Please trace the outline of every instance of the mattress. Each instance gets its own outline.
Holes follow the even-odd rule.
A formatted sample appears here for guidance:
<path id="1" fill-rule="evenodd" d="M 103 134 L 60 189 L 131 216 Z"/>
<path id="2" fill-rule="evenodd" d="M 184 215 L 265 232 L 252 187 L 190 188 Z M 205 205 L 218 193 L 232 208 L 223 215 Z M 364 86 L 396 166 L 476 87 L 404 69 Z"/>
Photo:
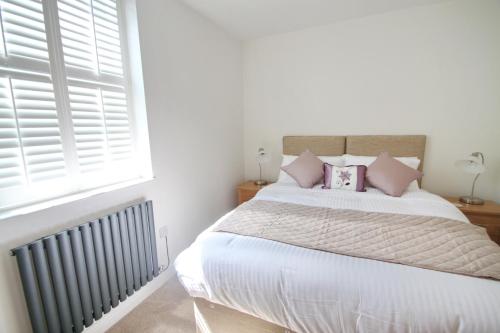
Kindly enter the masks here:
<path id="1" fill-rule="evenodd" d="M 175 265 L 179 279 L 191 296 L 203 298 L 261 318 L 299 332 L 500 332 L 500 282 L 367 259 L 353 257 L 303 248 L 264 239 L 211 231 L 213 225 L 197 237 L 195 242 L 178 256 Z M 422 190 L 407 192 L 400 198 L 392 198 L 374 189 L 361 193 L 316 188 L 305 190 L 291 184 L 273 184 L 261 190 L 253 200 L 270 200 L 336 208 L 396 213 L 439 216 L 453 219 L 460 223 L 468 223 L 466 217 L 455 207 L 442 198 Z"/>

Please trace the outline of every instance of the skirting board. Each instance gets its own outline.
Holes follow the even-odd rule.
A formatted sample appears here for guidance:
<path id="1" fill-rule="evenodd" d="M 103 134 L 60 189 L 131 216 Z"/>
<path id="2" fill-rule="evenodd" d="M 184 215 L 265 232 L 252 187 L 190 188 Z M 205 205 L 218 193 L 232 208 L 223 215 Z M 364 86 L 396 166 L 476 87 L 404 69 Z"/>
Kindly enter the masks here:
<path id="1" fill-rule="evenodd" d="M 213 303 L 201 298 L 194 298 L 194 312 L 196 323 L 197 333 L 253 333 L 257 332 L 262 333 L 294 333 L 288 329 L 227 307 Z"/>

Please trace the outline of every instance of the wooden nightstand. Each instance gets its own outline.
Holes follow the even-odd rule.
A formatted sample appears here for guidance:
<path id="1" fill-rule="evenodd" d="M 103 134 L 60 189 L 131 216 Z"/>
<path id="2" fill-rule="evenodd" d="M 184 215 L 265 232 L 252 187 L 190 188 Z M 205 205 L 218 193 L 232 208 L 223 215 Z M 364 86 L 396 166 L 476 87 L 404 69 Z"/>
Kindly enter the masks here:
<path id="1" fill-rule="evenodd" d="M 459 208 L 468 218 L 473 224 L 485 227 L 491 239 L 500 245 L 500 205 L 492 201 L 485 201 L 485 205 L 471 205 L 465 204 L 459 201 L 457 197 L 444 197 L 449 201 Z"/>
<path id="2" fill-rule="evenodd" d="M 255 184 L 254 181 L 247 181 L 237 186 L 238 202 L 238 204 L 241 204 L 251 199 L 255 196 L 258 191 L 267 185 L 260 186 Z"/>

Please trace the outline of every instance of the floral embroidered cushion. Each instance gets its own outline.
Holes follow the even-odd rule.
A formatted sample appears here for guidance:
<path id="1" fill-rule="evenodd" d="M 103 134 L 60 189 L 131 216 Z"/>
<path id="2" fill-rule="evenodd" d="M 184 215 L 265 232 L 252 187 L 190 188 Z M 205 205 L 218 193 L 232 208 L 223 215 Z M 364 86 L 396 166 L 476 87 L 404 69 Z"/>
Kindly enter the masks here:
<path id="1" fill-rule="evenodd" d="M 348 190 L 353 191 L 362 192 L 366 191 L 365 186 L 365 176 L 367 168 L 365 165 L 359 165 L 340 167 L 336 166 L 326 163 L 323 164 L 324 174 L 324 182 L 323 189 L 335 189 Z"/>

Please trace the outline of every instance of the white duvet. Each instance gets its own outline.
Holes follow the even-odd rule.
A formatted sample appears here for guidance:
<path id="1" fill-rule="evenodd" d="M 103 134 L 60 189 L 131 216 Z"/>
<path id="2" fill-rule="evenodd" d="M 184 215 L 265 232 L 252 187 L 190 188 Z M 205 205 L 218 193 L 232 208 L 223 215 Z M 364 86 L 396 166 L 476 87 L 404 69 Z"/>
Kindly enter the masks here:
<path id="1" fill-rule="evenodd" d="M 210 228 L 201 234 L 191 246 L 179 255 L 175 263 L 179 279 L 191 296 L 203 298 L 241 311 L 299 332 L 500 332 L 500 281 L 483 279 L 313 250 L 268 240 L 219 232 L 211 232 Z M 338 208 L 385 212 L 439 216 L 455 219 L 459 223 L 468 223 L 466 217 L 455 207 L 440 197 L 421 190 L 406 193 L 400 198 L 392 198 L 372 189 L 365 193 L 360 193 L 337 190 L 301 189 L 291 184 L 273 184 L 261 190 L 253 200 L 271 200 Z"/>

